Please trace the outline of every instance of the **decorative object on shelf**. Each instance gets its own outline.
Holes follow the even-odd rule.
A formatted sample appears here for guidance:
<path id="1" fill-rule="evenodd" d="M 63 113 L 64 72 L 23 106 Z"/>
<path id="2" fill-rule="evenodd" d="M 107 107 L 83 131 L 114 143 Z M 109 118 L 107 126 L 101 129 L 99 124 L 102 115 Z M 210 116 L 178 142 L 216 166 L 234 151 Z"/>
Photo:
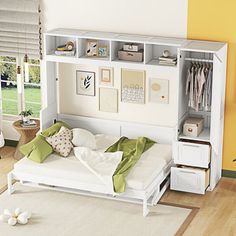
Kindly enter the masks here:
<path id="1" fill-rule="evenodd" d="M 145 102 L 145 71 L 134 70 L 126 69 L 122 69 L 121 72 L 122 77 L 121 78 L 121 100 L 122 102 L 133 103 L 144 104 Z"/>
<path id="2" fill-rule="evenodd" d="M 75 44 L 71 41 L 69 41 L 65 44 L 61 45 L 56 48 L 55 53 L 56 55 L 63 56 L 74 56 L 75 54 Z"/>
<path id="3" fill-rule="evenodd" d="M 204 119 L 202 118 L 190 117 L 186 119 L 184 123 L 183 130 L 183 134 L 187 136 L 194 137 L 198 137 L 201 132 L 202 132 L 204 125 Z"/>
<path id="4" fill-rule="evenodd" d="M 100 45 L 98 47 L 98 57 L 108 57 L 108 48 L 105 44 L 104 46 Z"/>
<path id="5" fill-rule="evenodd" d="M 163 55 L 159 57 L 159 64 L 162 65 L 175 66 L 177 63 L 177 57 L 175 56 L 171 56 L 171 54 L 169 50 L 164 50 Z"/>
<path id="6" fill-rule="evenodd" d="M 105 112 L 110 112 L 117 113 L 118 111 L 118 90 L 113 88 L 100 88 L 99 91 L 99 110 Z"/>
<path id="7" fill-rule="evenodd" d="M 28 222 L 31 217 L 31 213 L 27 211 L 23 211 L 19 208 L 16 208 L 14 211 L 14 212 L 9 211 L 11 210 L 5 209 L 2 215 L 0 215 L 0 221 L 3 222 L 7 223 L 12 226 L 16 225 L 17 223 L 20 224 L 24 225 L 28 223 Z"/>
<path id="8" fill-rule="evenodd" d="M 163 55 L 163 57 L 167 58 L 167 56 L 168 58 L 171 54 L 169 50 L 164 50 Z"/>
<path id="9" fill-rule="evenodd" d="M 140 46 L 138 44 L 130 43 L 129 44 L 125 44 L 123 45 L 123 49 L 124 51 L 137 52 L 140 50 Z"/>
<path id="10" fill-rule="evenodd" d="M 70 41 L 69 40 L 66 44 L 58 46 L 56 49 L 58 51 L 72 51 L 74 48 L 74 43 Z"/>
<path id="11" fill-rule="evenodd" d="M 95 40 L 89 40 L 87 41 L 86 56 L 97 56 L 98 54 L 98 42 Z"/>
<path id="12" fill-rule="evenodd" d="M 135 52 L 120 50 L 118 52 L 118 59 L 120 60 L 129 61 L 138 62 L 142 62 L 143 60 L 143 51 L 142 49 L 137 52 Z"/>
<path id="13" fill-rule="evenodd" d="M 30 118 L 33 113 L 32 109 L 27 110 L 21 111 L 21 113 L 19 114 L 21 117 L 23 123 L 28 123 L 30 120 Z"/>
<path id="14" fill-rule="evenodd" d="M 95 96 L 95 72 L 85 71 L 77 70 L 76 73 L 76 93 L 79 95 Z"/>
<path id="15" fill-rule="evenodd" d="M 169 80 L 165 79 L 151 78 L 149 80 L 149 102 L 159 103 L 168 104 L 169 102 Z"/>
<path id="16" fill-rule="evenodd" d="M 113 86 L 114 84 L 114 69 L 111 67 L 99 67 L 99 84 L 105 86 Z"/>

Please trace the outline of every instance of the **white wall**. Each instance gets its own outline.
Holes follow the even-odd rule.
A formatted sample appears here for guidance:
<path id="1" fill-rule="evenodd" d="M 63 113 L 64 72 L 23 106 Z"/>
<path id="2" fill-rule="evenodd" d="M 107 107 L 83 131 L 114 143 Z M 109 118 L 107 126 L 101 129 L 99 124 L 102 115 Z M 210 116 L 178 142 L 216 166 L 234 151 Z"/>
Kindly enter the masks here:
<path id="1" fill-rule="evenodd" d="M 66 1 L 60 0 L 42 0 L 42 12 L 44 16 L 44 21 L 45 29 L 48 30 L 54 28 L 77 28 L 90 30 L 142 34 L 157 35 L 179 37 L 186 37 L 187 27 L 187 8 L 188 0 L 98 0 L 70 0 Z"/>
<path id="2" fill-rule="evenodd" d="M 178 70 L 174 67 L 172 67 L 168 70 L 164 67 L 156 69 L 154 68 L 145 69 L 146 79 L 146 83 L 145 104 L 137 104 L 121 102 L 121 69 L 125 68 L 138 70 L 142 70 L 142 66 L 138 65 L 126 65 L 125 67 L 119 66 L 114 67 L 114 88 L 118 89 L 118 113 L 103 112 L 99 111 L 99 86 L 99 68 L 95 66 L 66 64 L 62 63 L 59 66 L 59 101 L 60 113 L 78 115 L 108 119 L 134 122 L 157 125 L 164 126 L 170 126 L 172 127 L 176 125 L 177 109 L 177 94 L 176 94 Z M 157 78 L 169 80 L 169 104 L 149 103 L 149 90 L 148 92 L 150 78 Z M 76 94 L 76 70 L 83 70 L 95 72 L 96 90 L 96 96 L 85 96 Z M 112 64 L 108 64 L 108 66 L 112 66 Z"/>
<path id="3" fill-rule="evenodd" d="M 92 30 L 139 34 L 157 35 L 179 37 L 186 37 L 187 31 L 187 8 L 188 0 L 180 0 L 176 1 L 172 0 L 101 0 L 97 1 L 79 0 L 70 0 L 66 1 L 60 0 L 41 0 L 43 21 L 42 22 L 44 31 L 56 28 L 72 28 Z M 11 126 L 11 122 L 3 122 L 3 130 L 8 139 L 16 140 L 18 137 Z M 71 73 L 74 75 L 75 68 L 66 66 L 61 68 L 61 77 Z M 73 110 L 78 109 L 77 97 L 70 95 L 75 105 L 69 109 Z M 64 102 L 68 99 L 61 103 L 61 110 L 69 112 L 67 104 Z M 74 88 L 66 86 L 64 90 L 61 90 L 61 94 L 66 94 Z M 93 102 L 93 108 L 97 107 L 97 102 Z M 89 112 L 94 113 L 93 109 Z"/>

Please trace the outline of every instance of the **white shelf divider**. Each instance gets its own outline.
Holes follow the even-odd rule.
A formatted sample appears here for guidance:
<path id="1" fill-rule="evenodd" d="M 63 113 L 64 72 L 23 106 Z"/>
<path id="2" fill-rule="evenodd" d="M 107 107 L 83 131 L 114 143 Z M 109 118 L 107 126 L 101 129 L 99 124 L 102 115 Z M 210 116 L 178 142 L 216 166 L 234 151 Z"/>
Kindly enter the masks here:
<path id="1" fill-rule="evenodd" d="M 204 128 L 204 130 L 200 133 L 198 137 L 192 137 L 184 135 L 183 133 L 179 135 L 179 139 L 183 139 L 188 140 L 197 141 L 210 142 L 210 129 L 208 128 Z"/>

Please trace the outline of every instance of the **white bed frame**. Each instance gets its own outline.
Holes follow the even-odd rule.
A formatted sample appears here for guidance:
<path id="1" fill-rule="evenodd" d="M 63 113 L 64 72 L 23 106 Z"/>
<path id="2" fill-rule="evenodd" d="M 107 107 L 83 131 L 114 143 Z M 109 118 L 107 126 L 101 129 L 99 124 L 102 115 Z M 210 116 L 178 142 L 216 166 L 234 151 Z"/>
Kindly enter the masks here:
<path id="1" fill-rule="evenodd" d="M 172 160 L 155 178 L 147 187 L 146 189 L 139 191 L 127 188 L 124 193 L 114 196 L 108 194 L 105 186 L 98 186 L 94 184 L 86 185 L 76 182 L 50 178 L 43 176 L 38 176 L 26 173 L 18 173 L 14 170 L 8 174 L 8 193 L 11 194 L 14 192 L 13 180 L 18 180 L 23 184 L 31 186 L 56 190 L 79 194 L 89 196 L 93 196 L 97 197 L 142 204 L 143 206 L 143 216 L 147 216 L 148 212 L 149 212 L 148 205 L 156 205 L 169 185 L 170 168 L 172 165 Z M 114 121 L 94 118 L 60 114 L 54 115 L 50 111 L 50 107 L 49 107 L 41 111 L 41 120 L 43 120 L 42 127 L 45 128 L 49 127 L 55 120 L 60 120 L 64 121 L 73 127 L 80 127 L 89 130 L 95 134 L 101 133 L 118 136 L 126 136 L 130 138 L 141 136 L 146 136 L 160 143 L 167 144 L 172 144 L 175 134 L 175 129 L 168 127 L 162 127 L 142 124 Z"/>

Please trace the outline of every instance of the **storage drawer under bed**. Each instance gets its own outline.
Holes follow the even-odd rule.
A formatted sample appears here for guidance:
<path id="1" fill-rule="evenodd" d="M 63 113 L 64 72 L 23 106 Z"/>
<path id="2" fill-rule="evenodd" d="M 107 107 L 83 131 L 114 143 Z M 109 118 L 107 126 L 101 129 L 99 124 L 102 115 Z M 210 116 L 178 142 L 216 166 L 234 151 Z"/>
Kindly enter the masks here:
<path id="1" fill-rule="evenodd" d="M 179 167 L 172 167 L 171 170 L 171 190 L 174 190 L 188 192 L 201 194 L 205 194 L 206 189 L 209 185 L 210 177 L 210 169 L 202 169 L 186 167 L 181 166 Z"/>
<path id="2" fill-rule="evenodd" d="M 198 143 L 188 142 L 179 141 L 174 143 L 173 153 L 174 163 L 179 165 L 183 165 L 197 167 L 204 168 L 208 168 L 210 161 L 211 147 L 209 146 L 211 145 Z"/>

